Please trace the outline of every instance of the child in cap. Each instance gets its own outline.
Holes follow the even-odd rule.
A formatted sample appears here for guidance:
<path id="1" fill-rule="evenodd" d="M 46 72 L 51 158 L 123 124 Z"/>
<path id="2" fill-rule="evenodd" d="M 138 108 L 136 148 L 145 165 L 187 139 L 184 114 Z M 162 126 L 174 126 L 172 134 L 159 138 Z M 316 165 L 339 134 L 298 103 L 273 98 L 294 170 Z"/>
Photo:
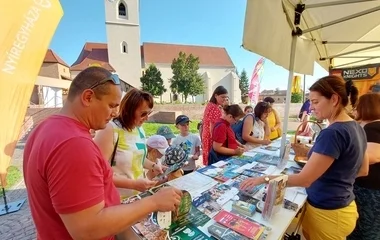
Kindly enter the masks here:
<path id="1" fill-rule="evenodd" d="M 168 143 L 168 145 L 171 145 L 171 142 L 174 137 L 175 139 L 175 136 L 172 131 L 168 126 L 162 125 L 164 126 L 160 126 L 157 131 L 156 134 L 165 137 Z"/>
<path id="2" fill-rule="evenodd" d="M 169 146 L 167 141 L 166 138 L 160 135 L 154 135 L 148 138 L 146 143 L 148 151 L 147 155 L 147 159 L 155 163 L 156 164 L 161 164 L 161 163 L 160 159 L 164 156 L 166 151 Z M 147 176 L 150 180 L 151 179 L 156 176 L 155 175 L 153 171 L 149 171 L 148 173 L 147 171 Z"/>
<path id="3" fill-rule="evenodd" d="M 173 141 L 172 145 L 177 146 L 181 144 L 187 148 L 185 150 L 188 155 L 188 160 L 187 158 L 188 163 L 183 167 L 184 173 L 185 174 L 192 172 L 196 169 L 196 165 L 195 161 L 199 159 L 200 153 L 200 148 L 201 144 L 200 137 L 196 135 L 189 132 L 189 125 L 190 119 L 185 115 L 181 115 L 176 118 L 176 127 L 179 129 L 180 133 Z"/>
<path id="4" fill-rule="evenodd" d="M 186 151 L 184 150 L 187 148 L 186 144 L 179 144 L 181 145 L 171 146 L 166 150 L 165 157 L 163 161 L 163 165 L 167 166 L 170 170 L 171 167 L 174 171 L 168 174 L 167 179 L 169 181 L 183 176 L 184 172 L 181 168 L 185 165 L 187 164 L 188 155 Z"/>

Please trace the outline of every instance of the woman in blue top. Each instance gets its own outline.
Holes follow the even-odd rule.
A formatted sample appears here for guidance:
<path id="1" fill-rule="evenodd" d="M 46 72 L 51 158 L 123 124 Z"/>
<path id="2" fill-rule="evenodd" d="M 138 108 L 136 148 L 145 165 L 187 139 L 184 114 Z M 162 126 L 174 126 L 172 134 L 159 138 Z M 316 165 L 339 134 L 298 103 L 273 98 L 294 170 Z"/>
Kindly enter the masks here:
<path id="1" fill-rule="evenodd" d="M 358 95 L 358 89 L 350 82 L 346 82 L 338 76 L 327 76 L 314 83 L 310 89 L 310 108 L 318 120 L 328 119 L 330 123 L 329 127 L 321 131 L 309 153 L 309 158 L 307 163 L 299 174 L 288 175 L 287 187 L 295 186 L 306 187 L 308 196 L 306 206 L 306 212 L 302 224 L 304 235 L 308 240 L 332 240 L 345 239 L 353 231 L 358 217 L 357 208 L 354 200 L 353 185 L 357 176 L 364 176 L 368 174 L 369 160 L 365 153 L 367 146 L 365 133 L 360 125 L 347 115 L 345 108 L 348 104 L 355 105 Z M 245 189 L 268 182 L 277 176 L 264 176 L 257 178 L 251 178 L 242 183 L 241 188 Z"/>

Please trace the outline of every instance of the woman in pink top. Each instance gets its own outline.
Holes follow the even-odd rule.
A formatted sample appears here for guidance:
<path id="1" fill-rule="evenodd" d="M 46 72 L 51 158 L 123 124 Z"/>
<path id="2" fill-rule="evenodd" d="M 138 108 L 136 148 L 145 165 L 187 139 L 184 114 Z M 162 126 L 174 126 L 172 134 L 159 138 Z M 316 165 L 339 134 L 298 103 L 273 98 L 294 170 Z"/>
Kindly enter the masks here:
<path id="1" fill-rule="evenodd" d="M 222 117 L 222 107 L 228 99 L 228 92 L 226 88 L 222 86 L 218 86 L 214 91 L 210 99 L 210 100 L 205 109 L 203 117 L 202 141 L 203 159 L 203 164 L 207 166 L 209 152 L 211 148 L 212 144 L 212 138 L 211 134 L 215 123 L 218 120 Z"/>

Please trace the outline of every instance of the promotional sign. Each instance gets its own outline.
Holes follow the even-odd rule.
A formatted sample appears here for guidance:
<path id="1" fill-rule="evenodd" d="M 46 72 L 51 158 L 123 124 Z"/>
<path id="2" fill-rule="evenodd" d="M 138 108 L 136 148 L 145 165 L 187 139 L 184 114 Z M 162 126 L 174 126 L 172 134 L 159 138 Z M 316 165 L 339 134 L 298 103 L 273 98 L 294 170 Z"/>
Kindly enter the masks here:
<path id="1" fill-rule="evenodd" d="M 329 74 L 341 76 L 346 81 L 352 80 L 354 84 L 359 90 L 359 96 L 369 92 L 380 92 L 380 63 L 376 64 L 373 64 L 356 67 L 331 69 Z"/>
<path id="2" fill-rule="evenodd" d="M 0 1 L 0 20 L 1 24 L 0 39 L 0 111 L 1 115 L 0 122 L 0 185 L 5 188 L 7 170 L 15 148 L 34 86 L 37 76 L 39 72 L 48 47 L 60 20 L 63 15 L 63 11 L 58 0 L 25 0 L 21 1 Z"/>

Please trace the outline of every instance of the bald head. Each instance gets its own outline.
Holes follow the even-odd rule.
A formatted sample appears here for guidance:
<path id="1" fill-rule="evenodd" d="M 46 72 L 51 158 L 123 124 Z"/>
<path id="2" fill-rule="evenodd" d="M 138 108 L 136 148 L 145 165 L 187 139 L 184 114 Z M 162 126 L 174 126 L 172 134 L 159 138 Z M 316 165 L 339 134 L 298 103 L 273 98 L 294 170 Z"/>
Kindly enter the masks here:
<path id="1" fill-rule="evenodd" d="M 70 86 L 67 99 L 72 102 L 75 98 L 83 93 L 83 91 L 90 88 L 101 81 L 111 76 L 112 73 L 105 69 L 101 67 L 90 67 L 80 72 L 76 77 L 75 77 Z M 97 86 L 93 90 L 97 98 L 101 98 L 104 95 L 108 94 L 109 90 L 109 85 L 112 83 L 108 83 Z"/>

